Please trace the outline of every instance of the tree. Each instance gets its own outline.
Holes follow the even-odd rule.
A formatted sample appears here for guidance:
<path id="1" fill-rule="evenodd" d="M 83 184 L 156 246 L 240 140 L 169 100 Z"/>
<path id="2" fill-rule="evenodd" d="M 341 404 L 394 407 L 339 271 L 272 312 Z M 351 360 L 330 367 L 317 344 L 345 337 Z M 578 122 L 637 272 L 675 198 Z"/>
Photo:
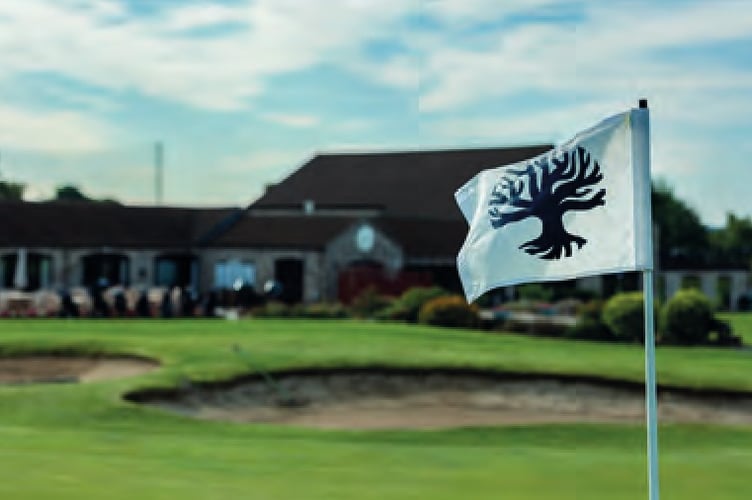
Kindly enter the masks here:
<path id="1" fill-rule="evenodd" d="M 563 216 L 565 212 L 573 210 L 588 210 L 605 204 L 605 189 L 600 189 L 593 195 L 590 186 L 594 186 L 602 180 L 600 166 L 596 160 L 591 168 L 591 156 L 581 145 L 574 150 L 563 152 L 560 157 L 547 156 L 528 164 L 526 168 L 518 170 L 510 169 L 492 191 L 489 213 L 493 227 L 497 228 L 532 217 L 540 219 L 542 226 L 541 235 L 524 243 L 519 248 L 530 254 L 548 260 L 571 256 L 573 243 L 580 249 L 587 241 L 584 237 L 568 233 L 563 224 Z M 506 211 L 510 207 L 515 210 Z"/>
<path id="2" fill-rule="evenodd" d="M 25 184 L 2 180 L 0 180 L 0 200 L 6 200 L 21 201 L 23 198 L 23 194 L 25 190 Z"/>
<path id="3" fill-rule="evenodd" d="M 717 230 L 709 231 L 709 240 L 712 251 L 714 263 L 720 265 L 738 267 L 748 267 L 752 256 L 752 220 L 748 217 L 738 217 L 732 213 L 728 213 L 725 226 Z"/>
<path id="4" fill-rule="evenodd" d="M 69 201 L 80 202 L 103 203 L 119 204 L 117 200 L 107 198 L 105 199 L 98 199 L 92 198 L 86 195 L 76 186 L 71 184 L 57 186 L 55 196 L 51 201 Z"/>
<path id="5" fill-rule="evenodd" d="M 653 183 L 652 192 L 653 220 L 658 229 L 659 266 L 668 268 L 684 266 L 695 267 L 708 263 L 709 250 L 707 229 L 701 222 L 697 213 L 684 202 L 675 196 L 672 189 L 664 182 L 659 180 Z"/>
<path id="6" fill-rule="evenodd" d="M 82 192 L 77 186 L 73 185 L 64 185 L 57 187 L 54 200 L 59 201 L 93 201 L 92 199 L 82 193 Z"/>

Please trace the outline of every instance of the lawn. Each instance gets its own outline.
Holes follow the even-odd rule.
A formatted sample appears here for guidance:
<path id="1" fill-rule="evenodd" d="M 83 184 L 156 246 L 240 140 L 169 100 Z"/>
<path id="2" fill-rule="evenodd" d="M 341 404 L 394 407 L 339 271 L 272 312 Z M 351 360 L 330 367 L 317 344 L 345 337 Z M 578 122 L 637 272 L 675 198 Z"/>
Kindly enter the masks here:
<path id="1" fill-rule="evenodd" d="M 268 426 L 195 421 L 122 402 L 119 395 L 134 388 L 174 385 L 187 378 L 204 380 L 222 378 L 248 371 L 246 361 L 233 354 L 232 345 L 241 345 L 259 368 L 274 369 L 308 366 L 442 366 L 491 368 L 511 371 L 592 375 L 615 379 L 642 380 L 643 364 L 641 346 L 598 344 L 362 322 L 259 321 L 26 321 L 0 322 L 0 350 L 8 355 L 41 350 L 132 353 L 161 359 L 163 367 L 156 372 L 130 379 L 85 384 L 0 387 L 0 498 L 24 498 L 315 499 L 385 498 L 480 499 L 630 499 L 646 497 L 644 429 L 635 425 L 547 425 L 431 431 L 322 431 Z M 749 498 L 752 488 L 747 479 L 752 473 L 752 429 L 675 425 L 660 428 L 662 499 Z M 752 390 L 752 352 L 730 350 L 658 348 L 659 382 L 672 385 Z M 752 315 L 729 316 L 739 331 L 752 325 Z"/>

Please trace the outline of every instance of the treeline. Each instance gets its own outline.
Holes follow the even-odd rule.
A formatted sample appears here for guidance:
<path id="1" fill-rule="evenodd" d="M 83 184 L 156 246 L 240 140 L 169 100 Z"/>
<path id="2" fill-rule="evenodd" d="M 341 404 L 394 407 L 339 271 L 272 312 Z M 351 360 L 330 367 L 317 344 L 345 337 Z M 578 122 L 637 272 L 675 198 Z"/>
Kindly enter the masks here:
<path id="1" fill-rule="evenodd" d="M 87 195 L 77 186 L 70 184 L 66 184 L 57 187 L 53 197 L 44 201 L 65 201 L 88 202 L 113 203 L 119 203 L 114 199 L 99 199 L 93 198 Z M 0 201 L 23 201 L 26 187 L 24 183 L 0 180 Z"/>
<path id="2" fill-rule="evenodd" d="M 752 258 L 752 219 L 729 213 L 724 226 L 720 228 L 709 228 L 702 223 L 696 211 L 674 195 L 673 190 L 665 183 L 660 181 L 653 184 L 652 198 L 654 222 L 658 229 L 657 242 L 659 265 L 662 269 L 679 268 L 745 268 L 749 268 Z"/>

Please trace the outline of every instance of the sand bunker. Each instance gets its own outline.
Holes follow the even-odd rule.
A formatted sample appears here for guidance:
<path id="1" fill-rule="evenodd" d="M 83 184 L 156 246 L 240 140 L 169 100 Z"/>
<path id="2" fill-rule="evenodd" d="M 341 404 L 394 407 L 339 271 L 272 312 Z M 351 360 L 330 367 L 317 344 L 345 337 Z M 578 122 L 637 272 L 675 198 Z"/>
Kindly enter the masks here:
<path id="1" fill-rule="evenodd" d="M 282 424 L 337 429 L 443 428 L 470 426 L 568 422 L 640 422 L 644 420 L 644 398 L 641 384 L 615 383 L 579 378 L 529 377 L 495 373 L 470 372 L 465 370 L 384 370 L 352 369 L 330 371 L 312 370 L 275 374 L 273 380 L 253 376 L 228 382 L 184 387 L 171 391 L 159 390 L 131 393 L 126 399 L 155 406 L 200 419 Z M 659 393 L 659 417 L 662 422 L 702 422 L 718 424 L 752 424 L 752 395 L 729 393 L 702 393 L 678 389 L 661 389 Z"/>
<path id="2" fill-rule="evenodd" d="M 154 361 L 133 357 L 90 357 L 39 355 L 18 357 L 0 358 L 0 384 L 56 383 L 71 382 L 85 382 L 126 377 L 137 375 L 156 369 L 159 365 Z"/>

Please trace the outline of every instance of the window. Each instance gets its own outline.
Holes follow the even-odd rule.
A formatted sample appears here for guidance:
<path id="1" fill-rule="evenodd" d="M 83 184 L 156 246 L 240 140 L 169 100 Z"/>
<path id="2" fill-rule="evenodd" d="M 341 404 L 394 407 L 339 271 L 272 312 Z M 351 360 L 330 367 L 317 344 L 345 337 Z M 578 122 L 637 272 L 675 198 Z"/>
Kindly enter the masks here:
<path id="1" fill-rule="evenodd" d="M 25 290 L 33 290 L 49 288 L 52 282 L 52 263 L 49 255 L 30 252 L 22 254 L 22 269 L 19 276 L 19 253 L 10 253 L 2 256 L 0 260 L 0 286 L 7 288 L 17 288 L 19 279 L 24 284 L 20 287 Z"/>
<path id="2" fill-rule="evenodd" d="M 82 284 L 87 287 L 95 286 L 103 286 L 107 287 L 115 285 L 127 285 L 130 272 L 129 269 L 129 259 L 125 255 L 101 253 L 103 254 L 93 254 L 87 255 L 82 258 L 83 264 L 83 277 Z"/>
<path id="3" fill-rule="evenodd" d="M 214 269 L 214 286 L 217 288 L 233 288 L 238 289 L 243 286 L 255 286 L 255 265 L 252 263 L 235 259 L 217 262 Z"/>
<path id="4" fill-rule="evenodd" d="M 177 286 L 182 288 L 190 286 L 194 288 L 198 287 L 199 276 L 198 261 L 192 254 L 163 254 L 156 257 L 155 262 L 155 276 L 154 280 L 156 285 L 170 287 Z"/>
<path id="5" fill-rule="evenodd" d="M 173 286 L 177 281 L 177 264 L 175 261 L 164 259 L 158 259 L 156 266 L 156 279 L 155 281 L 157 286 Z"/>

